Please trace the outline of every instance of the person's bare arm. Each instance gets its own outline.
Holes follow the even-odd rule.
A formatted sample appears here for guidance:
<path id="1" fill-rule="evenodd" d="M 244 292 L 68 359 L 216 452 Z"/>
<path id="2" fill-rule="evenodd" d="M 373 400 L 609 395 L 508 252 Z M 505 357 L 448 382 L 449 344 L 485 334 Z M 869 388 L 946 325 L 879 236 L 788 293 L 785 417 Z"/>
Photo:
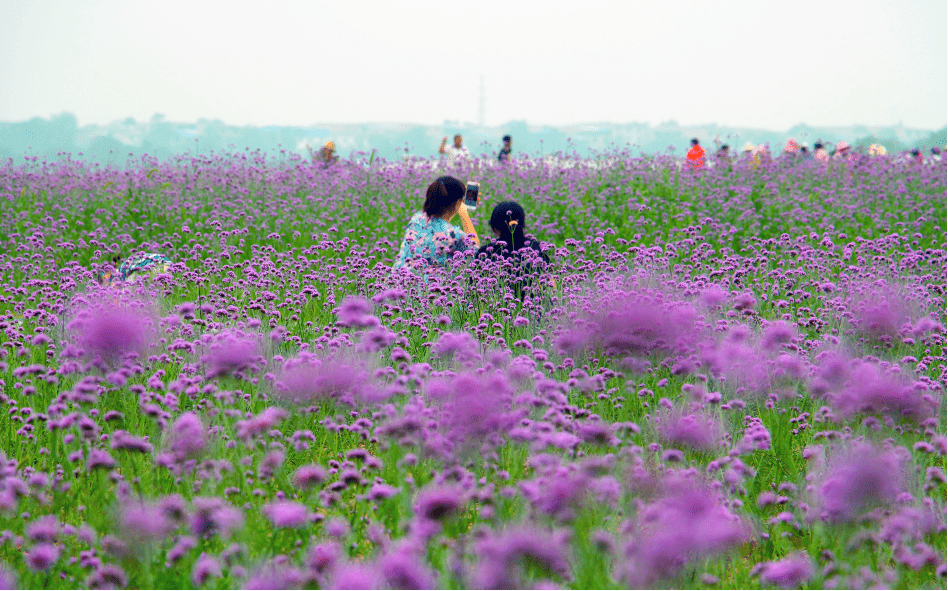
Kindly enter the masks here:
<path id="1" fill-rule="evenodd" d="M 461 219 L 462 228 L 466 234 L 473 235 L 473 239 L 477 247 L 480 247 L 480 242 L 474 226 L 470 218 L 467 210 L 467 206 L 462 203 L 458 210 L 458 214 Z"/>
<path id="2" fill-rule="evenodd" d="M 445 148 L 448 137 L 444 137 L 440 146 L 439 151 L 440 155 L 445 153 Z"/>

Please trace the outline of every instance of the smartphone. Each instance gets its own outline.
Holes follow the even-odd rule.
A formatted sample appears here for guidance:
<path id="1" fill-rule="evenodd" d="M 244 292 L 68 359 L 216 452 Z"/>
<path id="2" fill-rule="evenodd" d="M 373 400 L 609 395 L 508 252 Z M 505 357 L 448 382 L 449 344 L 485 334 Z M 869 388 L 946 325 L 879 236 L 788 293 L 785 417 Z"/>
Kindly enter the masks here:
<path id="1" fill-rule="evenodd" d="M 471 210 L 476 209 L 478 201 L 479 189 L 480 186 L 478 182 L 468 180 L 464 202 L 468 209 Z"/>

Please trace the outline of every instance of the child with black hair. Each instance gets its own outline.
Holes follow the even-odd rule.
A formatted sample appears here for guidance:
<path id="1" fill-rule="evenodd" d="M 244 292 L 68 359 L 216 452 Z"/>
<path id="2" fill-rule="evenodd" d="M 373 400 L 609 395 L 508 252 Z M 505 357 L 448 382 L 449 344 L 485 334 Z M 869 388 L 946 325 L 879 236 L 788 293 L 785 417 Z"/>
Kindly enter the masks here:
<path id="1" fill-rule="evenodd" d="M 539 240 L 525 234 L 526 224 L 524 209 L 516 202 L 509 201 L 498 204 L 493 210 L 490 220 L 491 229 L 495 237 L 494 241 L 481 247 L 478 251 L 477 258 L 483 261 L 510 262 L 512 279 L 509 283 L 510 287 L 522 300 L 533 284 L 533 277 L 546 269 L 550 262 L 548 255 L 542 249 Z"/>

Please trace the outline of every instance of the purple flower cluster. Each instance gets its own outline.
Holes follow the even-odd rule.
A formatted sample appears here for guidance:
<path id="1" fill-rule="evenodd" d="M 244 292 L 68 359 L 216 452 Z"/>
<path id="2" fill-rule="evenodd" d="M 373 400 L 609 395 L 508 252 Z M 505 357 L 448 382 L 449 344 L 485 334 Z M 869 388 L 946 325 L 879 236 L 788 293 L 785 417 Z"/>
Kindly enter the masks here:
<path id="1" fill-rule="evenodd" d="M 594 162 L 571 154 L 498 166 L 488 161 L 353 163 L 327 169 L 293 157 L 278 162 L 253 152 L 136 163 L 124 169 L 96 167 L 73 159 L 0 165 L 0 260 L 0 507 L 6 556 L 0 584 L 33 587 L 457 588 L 711 586 L 944 586 L 946 295 L 945 164 L 912 165 L 884 157 L 827 163 L 782 159 L 680 171 L 672 158 L 615 153 Z M 445 173 L 480 180 L 486 198 L 520 200 L 541 249 L 509 258 L 455 255 L 445 268 L 417 276 L 390 271 L 405 227 L 430 180 Z M 168 272 L 106 287 L 96 281 L 115 255 L 158 251 L 173 261 Z"/>

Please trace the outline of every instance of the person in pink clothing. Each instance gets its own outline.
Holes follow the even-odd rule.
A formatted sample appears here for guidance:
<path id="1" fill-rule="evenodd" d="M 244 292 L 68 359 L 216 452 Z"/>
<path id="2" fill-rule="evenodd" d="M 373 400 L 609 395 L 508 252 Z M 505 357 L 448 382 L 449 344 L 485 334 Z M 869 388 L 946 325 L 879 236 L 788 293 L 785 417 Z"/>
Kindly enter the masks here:
<path id="1" fill-rule="evenodd" d="M 785 155 L 789 156 L 793 156 L 797 155 L 798 145 L 794 138 L 789 138 L 785 144 L 784 151 Z"/>
<path id="2" fill-rule="evenodd" d="M 851 147 L 846 141 L 842 140 L 836 144 L 836 148 L 834 154 L 834 159 L 842 160 L 848 162 L 852 162 L 852 158 Z"/>

